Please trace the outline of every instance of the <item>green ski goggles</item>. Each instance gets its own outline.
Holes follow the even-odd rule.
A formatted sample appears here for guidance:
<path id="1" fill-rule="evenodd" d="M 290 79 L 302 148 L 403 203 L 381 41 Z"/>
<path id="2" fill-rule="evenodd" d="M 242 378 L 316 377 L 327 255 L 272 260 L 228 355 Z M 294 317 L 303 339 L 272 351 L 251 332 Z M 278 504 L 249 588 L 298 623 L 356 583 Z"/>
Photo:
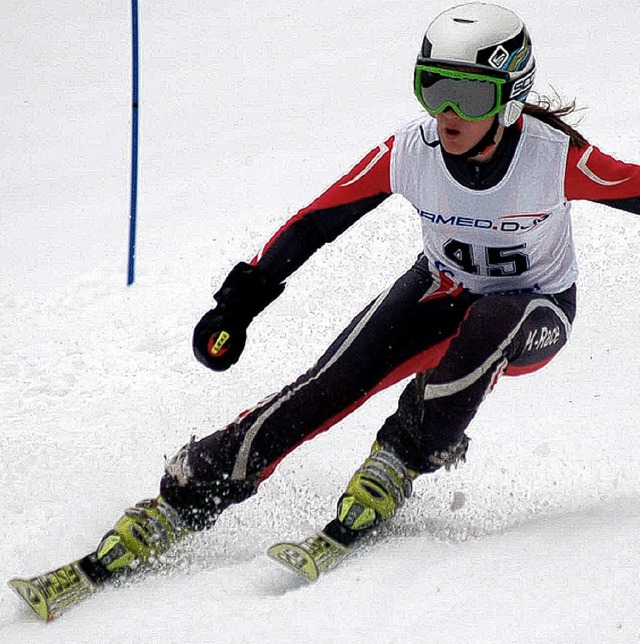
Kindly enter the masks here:
<path id="1" fill-rule="evenodd" d="M 511 83 L 504 77 L 427 65 L 417 64 L 415 68 L 414 89 L 416 96 L 425 109 L 434 117 L 451 107 L 462 118 L 469 121 L 479 121 L 490 117 L 501 111 L 510 99 Z"/>

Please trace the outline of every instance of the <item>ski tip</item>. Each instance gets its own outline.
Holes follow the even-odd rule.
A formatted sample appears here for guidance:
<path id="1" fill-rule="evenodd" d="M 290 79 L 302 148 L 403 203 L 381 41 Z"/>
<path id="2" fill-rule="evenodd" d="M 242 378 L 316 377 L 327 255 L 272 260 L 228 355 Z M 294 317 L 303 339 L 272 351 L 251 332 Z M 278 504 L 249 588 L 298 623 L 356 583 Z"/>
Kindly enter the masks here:
<path id="1" fill-rule="evenodd" d="M 304 549 L 300 545 L 292 543 L 279 543 L 272 546 L 268 549 L 267 554 L 270 558 L 311 582 L 317 580 L 319 576 L 319 569 L 313 557 Z"/>
<path id="2" fill-rule="evenodd" d="M 55 615 L 49 609 L 46 598 L 42 590 L 31 581 L 27 579 L 15 578 L 8 581 L 9 586 L 32 610 L 39 619 L 46 622 L 54 620 Z"/>

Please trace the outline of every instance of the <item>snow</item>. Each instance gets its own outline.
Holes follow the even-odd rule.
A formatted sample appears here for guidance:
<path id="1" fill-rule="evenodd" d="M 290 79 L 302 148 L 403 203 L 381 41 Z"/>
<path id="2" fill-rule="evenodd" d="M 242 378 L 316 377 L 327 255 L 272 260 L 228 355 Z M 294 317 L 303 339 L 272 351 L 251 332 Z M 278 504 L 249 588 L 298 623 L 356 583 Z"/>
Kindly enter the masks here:
<path id="1" fill-rule="evenodd" d="M 130 136 L 130 17 L 127 2 L 29 3 L 5 0 L 1 28 L 3 133 L 0 148 L 3 196 L 0 236 L 0 520 L 0 569 L 4 578 L 40 573 L 89 551 L 129 504 L 156 494 L 164 461 L 193 435 L 205 435 L 307 369 L 354 313 L 411 264 L 419 248 L 418 223 L 410 207 L 395 197 L 310 261 L 290 280 L 285 294 L 254 323 L 242 361 L 223 375 L 207 372 L 191 357 L 192 326 L 211 304 L 211 294 L 235 262 L 251 257 L 277 227 L 404 121 L 420 112 L 411 92 L 412 66 L 424 27 L 448 3 L 371 0 L 281 2 L 237 0 L 224 3 L 158 1 L 140 6 L 142 82 L 139 223 L 136 284 L 126 288 Z M 303 537 L 332 517 L 335 501 L 367 451 L 382 420 L 395 408 L 399 387 L 385 391 L 335 428 L 291 454 L 253 499 L 225 513 L 213 531 L 190 539 L 171 558 L 170 565 L 122 588 L 108 589 L 47 626 L 37 622 L 6 588 L 0 593 L 0 642 L 231 642 L 634 642 L 639 640 L 640 478 L 638 471 L 638 305 L 634 288 L 640 224 L 633 215 L 582 202 L 573 211 L 581 267 L 579 313 L 570 345 L 547 368 L 531 376 L 502 380 L 473 422 L 468 463 L 456 470 L 417 480 L 415 496 L 380 537 L 315 585 L 304 586 L 265 557 L 265 549 L 278 539 Z M 582 132 L 606 152 L 638 164 L 635 0 L 569 0 L 565 2 L 505 0 L 530 25 L 539 63 L 537 89 L 579 99 Z"/>

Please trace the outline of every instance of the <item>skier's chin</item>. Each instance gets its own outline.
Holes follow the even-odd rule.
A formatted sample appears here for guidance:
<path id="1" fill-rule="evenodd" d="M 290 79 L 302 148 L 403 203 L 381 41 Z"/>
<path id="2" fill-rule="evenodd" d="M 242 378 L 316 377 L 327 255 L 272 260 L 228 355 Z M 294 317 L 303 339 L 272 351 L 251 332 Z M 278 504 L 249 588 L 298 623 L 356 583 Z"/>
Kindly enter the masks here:
<path id="1" fill-rule="evenodd" d="M 460 129 L 453 127 L 441 128 L 440 137 L 441 145 L 447 153 L 454 155 L 462 155 L 468 152 L 480 141 L 481 137 L 476 140 Z"/>
<path id="2" fill-rule="evenodd" d="M 491 127 L 493 120 L 491 118 L 478 121 L 471 121 L 463 119 L 453 112 L 453 110 L 448 110 L 436 116 L 439 139 L 444 150 L 448 153 L 454 155 L 464 155 L 475 147 L 485 136 Z"/>

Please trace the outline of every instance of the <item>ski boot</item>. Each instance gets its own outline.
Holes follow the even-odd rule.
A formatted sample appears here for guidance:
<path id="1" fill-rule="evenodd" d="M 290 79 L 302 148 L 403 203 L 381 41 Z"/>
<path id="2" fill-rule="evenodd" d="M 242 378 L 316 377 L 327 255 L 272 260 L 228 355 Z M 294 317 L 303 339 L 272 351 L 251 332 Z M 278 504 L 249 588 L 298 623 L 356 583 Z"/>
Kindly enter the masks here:
<path id="1" fill-rule="evenodd" d="M 127 510 L 114 527 L 103 538 L 96 551 L 83 560 L 89 576 L 97 581 L 109 578 L 115 574 L 135 569 L 142 564 L 156 561 L 179 539 L 189 531 L 176 511 L 160 496 L 153 499 L 143 500 Z"/>
<path id="2" fill-rule="evenodd" d="M 412 482 L 419 474 L 406 468 L 397 456 L 382 448 L 376 441 L 370 455 L 348 483 L 346 491 L 338 502 L 337 517 L 322 530 L 299 543 L 277 543 L 268 550 L 269 556 L 310 581 L 316 580 L 320 574 L 338 565 L 361 539 L 383 521 L 390 519 L 412 493 Z"/>
<path id="3" fill-rule="evenodd" d="M 8 584 L 31 608 L 39 618 L 45 621 L 51 621 L 69 607 L 95 592 L 106 582 L 114 577 L 135 569 L 144 563 L 156 560 L 189 531 L 173 508 L 160 497 L 142 501 L 126 511 L 113 528 L 104 536 L 95 552 L 62 567 L 30 579 L 12 579 Z"/>
<path id="4" fill-rule="evenodd" d="M 419 474 L 407 468 L 393 452 L 383 449 L 376 440 L 369 456 L 353 476 L 338 503 L 337 517 L 325 527 L 325 533 L 348 548 L 380 524 L 393 517 L 411 495 L 413 490 L 413 481 Z"/>

